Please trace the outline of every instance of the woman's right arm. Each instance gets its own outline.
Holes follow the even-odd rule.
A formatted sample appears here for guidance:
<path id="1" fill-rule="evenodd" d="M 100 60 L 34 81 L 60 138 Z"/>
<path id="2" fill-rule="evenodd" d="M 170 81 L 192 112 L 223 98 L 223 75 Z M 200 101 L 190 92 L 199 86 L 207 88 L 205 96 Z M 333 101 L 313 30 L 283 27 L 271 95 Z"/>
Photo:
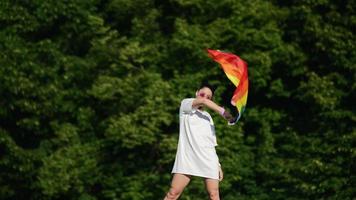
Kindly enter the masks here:
<path id="1" fill-rule="evenodd" d="M 214 102 L 211 100 L 204 98 L 197 97 L 193 102 L 191 106 L 197 108 L 201 106 L 205 106 L 214 111 L 218 113 L 222 116 L 227 120 L 230 122 L 234 121 L 234 117 L 227 111 L 222 107 L 218 105 Z"/>
<path id="2" fill-rule="evenodd" d="M 220 114 L 224 111 L 224 108 L 219 106 L 214 102 L 208 99 L 204 98 L 197 97 L 193 102 L 192 105 L 192 107 L 197 108 L 203 106 L 205 106 L 214 111 Z"/>

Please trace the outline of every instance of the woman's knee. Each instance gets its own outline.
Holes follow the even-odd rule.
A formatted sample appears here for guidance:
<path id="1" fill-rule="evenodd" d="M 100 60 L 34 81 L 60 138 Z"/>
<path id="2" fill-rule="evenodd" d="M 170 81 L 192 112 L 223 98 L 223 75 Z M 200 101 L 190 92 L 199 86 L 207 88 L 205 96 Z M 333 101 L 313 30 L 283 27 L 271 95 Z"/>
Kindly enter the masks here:
<path id="1" fill-rule="evenodd" d="M 212 200 L 219 200 L 219 190 L 217 189 L 212 189 L 208 191 L 209 195 L 209 198 Z"/>
<path id="2" fill-rule="evenodd" d="M 181 190 L 174 188 L 170 188 L 170 189 L 167 195 L 170 199 L 177 199 L 180 195 L 182 192 Z"/>

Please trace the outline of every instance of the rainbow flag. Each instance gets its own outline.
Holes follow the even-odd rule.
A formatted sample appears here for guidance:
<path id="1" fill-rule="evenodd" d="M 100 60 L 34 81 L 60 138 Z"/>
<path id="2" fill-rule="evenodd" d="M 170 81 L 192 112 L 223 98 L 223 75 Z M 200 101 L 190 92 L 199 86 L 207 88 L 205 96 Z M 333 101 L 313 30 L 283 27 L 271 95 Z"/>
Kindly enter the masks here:
<path id="1" fill-rule="evenodd" d="M 248 91 L 248 78 L 247 63 L 239 57 L 231 53 L 223 52 L 218 50 L 214 50 L 208 49 L 208 53 L 211 58 L 218 63 L 219 63 L 228 78 L 236 87 L 231 100 L 231 104 L 237 107 L 238 113 L 236 120 L 233 124 L 237 122 L 240 118 L 245 109 L 247 101 Z"/>

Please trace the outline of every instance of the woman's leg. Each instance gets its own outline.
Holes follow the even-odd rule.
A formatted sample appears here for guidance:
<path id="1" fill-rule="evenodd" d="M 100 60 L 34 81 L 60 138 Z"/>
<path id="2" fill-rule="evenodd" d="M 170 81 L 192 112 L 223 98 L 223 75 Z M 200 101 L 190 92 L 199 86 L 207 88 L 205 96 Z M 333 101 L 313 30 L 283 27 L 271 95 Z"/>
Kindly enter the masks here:
<path id="1" fill-rule="evenodd" d="M 174 174 L 171 184 L 170 190 L 169 190 L 164 199 L 165 200 L 176 200 L 180 196 L 184 189 L 188 184 L 190 182 L 191 176 L 183 174 Z"/>
<path id="2" fill-rule="evenodd" d="M 215 179 L 206 178 L 205 181 L 205 183 L 206 189 L 209 195 L 210 200 L 220 200 L 219 193 L 219 180 Z"/>

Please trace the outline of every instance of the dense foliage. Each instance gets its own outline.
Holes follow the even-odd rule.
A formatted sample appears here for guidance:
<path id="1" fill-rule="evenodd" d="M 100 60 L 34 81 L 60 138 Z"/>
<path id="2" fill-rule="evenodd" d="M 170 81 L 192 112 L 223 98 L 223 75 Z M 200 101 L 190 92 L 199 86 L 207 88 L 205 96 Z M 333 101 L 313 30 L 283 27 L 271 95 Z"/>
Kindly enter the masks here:
<path id="1" fill-rule="evenodd" d="M 216 63 L 212 62 L 205 52 L 206 48 L 219 49 L 235 53 L 248 62 L 250 84 L 247 108 L 238 125 L 229 127 L 218 114 L 213 114 L 219 143 L 217 150 L 225 175 L 220 187 L 222 198 L 227 200 L 246 199 L 351 199 L 356 196 L 356 118 L 355 114 L 356 86 L 356 1 L 311 0 L 253 0 L 249 1 L 227 0 L 88 0 L 84 1 L 64 0 L 29 0 L 23 1 L 1 0 L 0 8 L 0 199 L 118 199 L 123 200 L 162 199 L 169 187 L 178 137 L 178 109 L 182 98 L 193 96 L 201 81 L 208 80 L 217 87 L 215 102 L 228 107 L 233 87 Z M 202 179 L 194 178 L 180 199 L 207 199 Z"/>

